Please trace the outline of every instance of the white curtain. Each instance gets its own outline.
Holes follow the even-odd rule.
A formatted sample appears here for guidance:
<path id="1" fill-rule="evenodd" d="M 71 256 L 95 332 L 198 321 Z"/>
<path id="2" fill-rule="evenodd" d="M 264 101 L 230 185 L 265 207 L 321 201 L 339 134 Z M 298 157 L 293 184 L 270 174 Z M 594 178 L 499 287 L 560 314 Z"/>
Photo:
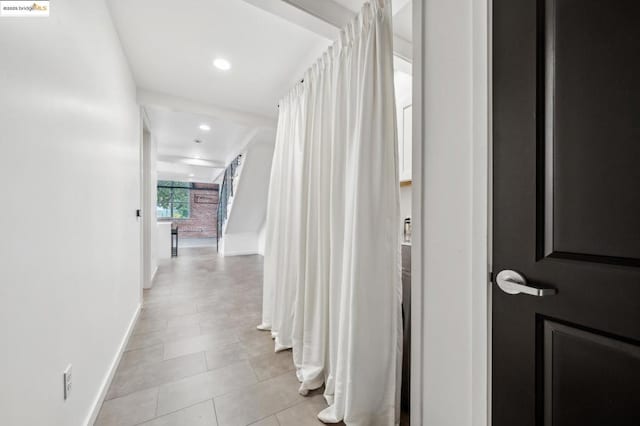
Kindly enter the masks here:
<path id="1" fill-rule="evenodd" d="M 399 187 L 395 114 L 390 0 L 375 0 L 364 5 L 360 14 L 342 31 L 340 39 L 305 73 L 303 81 L 295 86 L 281 101 L 268 201 L 264 274 L 263 322 L 258 328 L 271 331 L 277 351 L 292 348 L 302 395 L 325 384 L 325 394 L 329 407 L 318 414 L 319 419 L 330 424 L 343 420 L 348 425 L 392 425 L 397 423 L 402 342 L 401 308 L 399 210 Z"/>

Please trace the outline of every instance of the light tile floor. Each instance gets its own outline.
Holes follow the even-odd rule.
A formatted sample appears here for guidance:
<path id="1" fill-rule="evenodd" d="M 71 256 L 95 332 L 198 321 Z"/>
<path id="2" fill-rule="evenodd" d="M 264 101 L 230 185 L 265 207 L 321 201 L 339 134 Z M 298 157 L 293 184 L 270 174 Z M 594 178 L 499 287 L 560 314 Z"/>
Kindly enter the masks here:
<path id="1" fill-rule="evenodd" d="M 260 321 L 261 304 L 262 260 L 261 256 L 219 257 L 213 248 L 183 248 L 178 257 L 160 267 L 151 290 L 144 292 L 144 306 L 114 378 L 96 422 L 97 426 L 131 426 L 141 424 L 149 426 L 241 426 L 250 425 L 273 426 L 296 426 L 321 425 L 315 415 L 327 405 L 319 390 L 305 398 L 299 395 L 290 350 L 275 354 L 269 333 L 257 331 L 256 326 Z"/>

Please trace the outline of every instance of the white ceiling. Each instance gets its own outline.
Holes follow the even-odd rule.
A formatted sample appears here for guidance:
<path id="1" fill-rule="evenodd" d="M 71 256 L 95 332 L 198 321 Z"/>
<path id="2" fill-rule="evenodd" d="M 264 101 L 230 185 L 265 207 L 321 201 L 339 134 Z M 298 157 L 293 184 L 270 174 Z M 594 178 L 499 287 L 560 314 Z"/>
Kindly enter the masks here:
<path id="1" fill-rule="evenodd" d="M 211 182 L 231 160 L 251 143 L 267 139 L 274 140 L 278 101 L 304 72 L 331 43 L 327 38 L 241 0 L 108 0 L 111 13 L 137 84 L 140 102 L 145 108 L 150 129 L 158 145 L 158 175 L 160 179 L 187 180 Z M 213 59 L 223 57 L 231 62 L 232 68 L 225 72 L 213 67 Z M 204 123 L 212 127 L 210 132 L 199 131 L 199 125 Z M 203 140 L 202 144 L 193 143 L 194 139 Z"/>
<path id="2" fill-rule="evenodd" d="M 227 157 L 234 152 L 252 130 L 228 121 L 217 120 L 212 117 L 155 107 L 145 107 L 148 123 L 152 130 L 153 137 L 157 145 L 158 160 L 157 164 L 158 178 L 162 180 L 192 181 L 199 182 L 211 182 L 224 170 Z M 210 131 L 203 131 L 198 128 L 202 124 L 210 125 Z M 200 143 L 194 141 L 199 139 Z"/>
<path id="3" fill-rule="evenodd" d="M 227 120 L 221 120 L 208 116 L 165 109 L 157 107 L 145 107 L 158 147 L 158 153 L 159 157 L 180 156 L 194 159 L 199 156 L 201 160 L 219 162 L 222 166 L 232 159 L 227 157 L 230 152 L 234 152 L 253 129 L 233 123 Z M 202 123 L 210 126 L 209 132 L 198 129 Z M 200 140 L 201 144 L 194 141 Z"/>
<path id="4" fill-rule="evenodd" d="M 164 93 L 196 101 L 272 117 L 277 116 L 276 103 L 311 63 L 328 47 L 331 41 L 241 0 L 109 0 L 110 9 L 138 86 L 147 90 Z M 217 57 L 224 57 L 232 63 L 232 69 L 226 72 L 216 69 L 211 62 Z"/>
<path id="5" fill-rule="evenodd" d="M 153 137 L 157 145 L 158 165 L 158 178 L 164 180 L 170 180 L 204 182 L 212 182 L 224 169 L 227 164 L 250 144 L 269 140 L 274 138 L 274 129 L 265 128 L 259 129 L 249 126 L 236 124 L 228 120 L 217 119 L 207 115 L 183 112 L 159 107 L 147 106 L 145 110 L 148 123 L 152 130 Z M 203 124 L 209 126 L 210 130 L 206 131 L 199 128 Z"/>
<path id="6" fill-rule="evenodd" d="M 220 174 L 226 164 L 251 143 L 274 140 L 278 101 L 332 42 L 326 32 L 318 29 L 319 21 L 310 14 L 308 19 L 293 16 L 303 13 L 282 0 L 107 0 L 118 32 L 137 84 L 139 103 L 145 107 L 149 127 L 158 145 L 158 171 L 160 179 L 189 180 L 209 183 Z M 394 31 L 398 37 L 411 40 L 411 0 L 394 0 Z M 356 13 L 365 0 L 334 0 L 345 16 L 344 7 Z M 223 57 L 231 62 L 232 68 L 226 72 L 214 68 L 213 59 Z M 199 130 L 199 124 L 207 124 L 212 128 L 208 133 Z M 287 7 L 286 13 L 273 13 Z M 194 144 L 194 139 L 203 140 L 202 144 Z"/>
<path id="7" fill-rule="evenodd" d="M 412 2 L 410 2 L 399 10 L 397 14 L 393 16 L 393 23 L 394 33 L 410 43 L 413 39 L 412 30 Z"/>

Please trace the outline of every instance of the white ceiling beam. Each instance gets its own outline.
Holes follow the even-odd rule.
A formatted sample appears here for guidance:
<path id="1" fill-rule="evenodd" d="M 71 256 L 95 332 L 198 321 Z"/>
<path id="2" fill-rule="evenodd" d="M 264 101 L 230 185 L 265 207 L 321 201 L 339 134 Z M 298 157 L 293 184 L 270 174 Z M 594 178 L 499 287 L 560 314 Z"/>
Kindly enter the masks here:
<path id="1" fill-rule="evenodd" d="M 225 170 L 224 167 L 210 168 L 191 166 L 183 164 L 158 160 L 156 163 L 157 171 L 159 180 L 167 180 L 203 182 L 211 183 Z"/>
<path id="2" fill-rule="evenodd" d="M 335 27 L 339 30 L 347 26 L 347 25 L 355 15 L 355 13 L 349 9 L 331 0 L 318 1 L 316 0 L 281 0 L 281 1 L 301 10 Z"/>
<path id="3" fill-rule="evenodd" d="M 277 118 L 264 116 L 257 114 L 233 109 L 211 104 L 199 102 L 167 94 L 143 89 L 137 89 L 137 101 L 139 105 L 160 107 L 176 111 L 186 112 L 208 116 L 223 120 L 227 120 L 242 125 L 258 128 L 265 128 L 272 129 L 276 127 L 277 123 Z"/>
<path id="4" fill-rule="evenodd" d="M 346 26 L 357 13 L 331 0 L 243 0 L 246 2 L 266 11 L 277 15 L 286 20 L 331 40 L 337 40 L 340 30 Z M 407 61 L 412 62 L 412 44 L 394 34 L 394 55 L 398 56 Z M 408 4 L 410 0 L 395 0 L 392 11 L 394 15 Z"/>
<path id="5" fill-rule="evenodd" d="M 256 128 L 247 134 L 236 146 L 234 151 L 228 157 L 225 162 L 226 162 L 225 168 L 240 154 L 246 151 L 250 145 L 254 142 L 256 138 L 260 133 Z"/>
<path id="6" fill-rule="evenodd" d="M 183 164 L 188 166 L 210 168 L 225 168 L 226 166 L 225 161 L 215 160 L 195 159 L 190 157 L 186 157 L 181 155 L 158 155 L 158 161 L 161 161 L 169 163 Z"/>
<path id="7" fill-rule="evenodd" d="M 246 2 L 258 8 L 280 17 L 287 21 L 306 29 L 330 40 L 335 40 L 339 35 L 339 28 L 316 16 L 303 8 L 297 7 L 284 0 L 243 0 Z M 325 3 L 323 1 L 318 3 Z"/>
<path id="8" fill-rule="evenodd" d="M 239 155 L 248 151 L 250 147 L 259 144 L 274 144 L 276 135 L 275 130 L 269 129 L 253 129 L 238 143 L 235 145 L 235 149 L 231 155 L 226 160 L 226 164 L 227 166 Z"/>
<path id="9" fill-rule="evenodd" d="M 413 47 L 412 43 L 394 34 L 393 40 L 394 46 L 394 55 L 399 58 L 411 64 L 413 56 Z"/>

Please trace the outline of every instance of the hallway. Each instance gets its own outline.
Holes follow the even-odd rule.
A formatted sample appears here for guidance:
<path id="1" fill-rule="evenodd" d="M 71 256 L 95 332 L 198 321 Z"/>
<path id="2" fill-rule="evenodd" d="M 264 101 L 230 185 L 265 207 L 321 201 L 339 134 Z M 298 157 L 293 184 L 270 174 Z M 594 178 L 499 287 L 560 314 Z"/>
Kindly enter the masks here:
<path id="1" fill-rule="evenodd" d="M 299 426 L 320 424 L 315 415 L 326 405 L 320 390 L 305 398 L 297 394 L 297 383 L 290 350 L 275 354 L 269 333 L 257 331 L 256 325 L 260 323 L 262 282 L 262 256 L 219 257 L 214 248 L 185 248 L 178 257 L 159 267 L 152 290 L 145 291 L 143 308 L 104 402 L 96 424 L 100 426 L 167 425 L 221 425 Z"/>

